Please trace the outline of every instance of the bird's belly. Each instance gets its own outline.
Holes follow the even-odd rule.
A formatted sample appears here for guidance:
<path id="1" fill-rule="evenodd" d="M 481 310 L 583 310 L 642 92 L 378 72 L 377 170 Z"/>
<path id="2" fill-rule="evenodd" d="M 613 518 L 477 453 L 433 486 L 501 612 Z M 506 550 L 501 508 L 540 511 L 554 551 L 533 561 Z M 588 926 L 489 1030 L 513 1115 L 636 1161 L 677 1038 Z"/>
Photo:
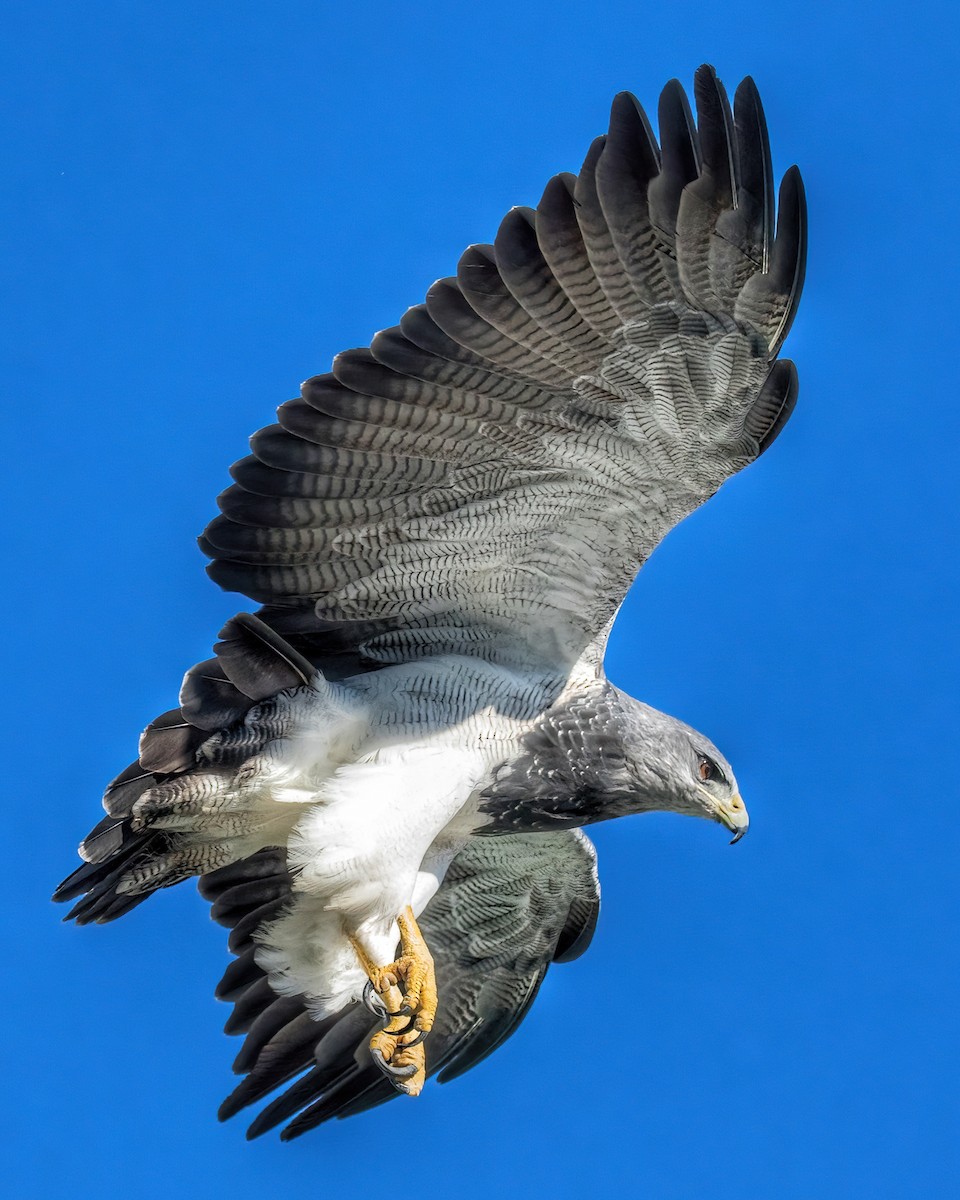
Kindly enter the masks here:
<path id="1" fill-rule="evenodd" d="M 357 936 L 377 960 L 391 961 L 397 944 L 396 916 L 409 904 L 419 914 L 435 894 L 451 861 L 472 835 L 478 823 L 477 800 L 498 766 L 515 753 L 520 737 L 550 698 L 550 686 L 514 676 L 505 680 L 491 663 L 446 660 L 388 669 L 357 681 L 355 694 L 367 720 L 366 732 L 349 757 L 316 783 L 311 803 L 301 809 L 287 841 L 287 861 L 293 878 L 295 900 L 288 912 L 268 929 L 260 959 L 275 989 L 308 995 L 317 1014 L 332 1011 L 358 995 L 364 981 L 348 936 Z M 296 781 L 287 775 L 284 787 L 296 791 Z M 317 779 L 306 763 L 304 778 Z"/>
<path id="2" fill-rule="evenodd" d="M 298 822 L 288 842 L 287 860 L 294 882 L 294 901 L 285 913 L 263 931 L 258 959 L 277 992 L 305 996 L 315 1016 L 324 1016 L 357 999 L 366 980 L 349 938 L 356 937 L 375 960 L 385 965 L 394 958 L 398 937 L 395 917 L 409 904 L 419 914 L 435 893 L 450 862 L 469 836 L 469 823 L 458 819 L 485 776 L 484 756 L 460 751 L 452 755 L 434 746 L 400 747 L 340 768 Z"/>
<path id="3" fill-rule="evenodd" d="M 555 681 L 508 671 L 486 662 L 450 657 L 399 666 L 344 684 L 353 689 L 369 721 L 366 734 L 348 761 L 342 761 L 316 790 L 315 800 L 296 823 L 287 846 L 298 890 L 322 897 L 348 920 L 393 917 L 410 902 L 420 867 L 440 877 L 451 859 L 473 832 L 477 797 L 498 765 L 513 755 L 525 730 L 552 697 Z"/>
<path id="4" fill-rule="evenodd" d="M 288 842 L 288 862 L 296 880 L 296 889 L 324 899 L 327 906 L 341 913 L 347 924 L 381 918 L 392 920 L 411 901 L 418 873 L 435 842 L 441 843 L 433 857 L 438 863 L 458 850 L 456 835 L 444 837 L 479 789 L 489 773 L 485 755 L 475 749 L 452 750 L 428 745 L 391 747 L 363 760 L 340 767 L 322 788 L 315 802 L 299 820 Z M 469 828 L 462 830 L 460 846 L 469 834 Z"/>

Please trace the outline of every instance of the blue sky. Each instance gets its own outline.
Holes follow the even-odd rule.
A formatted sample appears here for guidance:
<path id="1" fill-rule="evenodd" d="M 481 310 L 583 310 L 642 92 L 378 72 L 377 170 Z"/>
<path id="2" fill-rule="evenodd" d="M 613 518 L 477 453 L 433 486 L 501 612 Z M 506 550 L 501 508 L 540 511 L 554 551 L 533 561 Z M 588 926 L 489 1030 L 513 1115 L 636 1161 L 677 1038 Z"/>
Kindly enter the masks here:
<path id="1" fill-rule="evenodd" d="M 502 1196 L 637 1195 L 662 1200 L 957 1195 L 957 618 L 956 480 L 957 74 L 955 10 L 944 3 L 710 6 L 686 3 L 274 4 L 7 3 L 2 61 L 5 258 L 6 642 L 5 1084 L 0 1114 L 8 1194 L 18 1197 L 362 1196 L 401 1189 L 407 1169 L 433 1196 L 468 1187 Z M 162 894 L 113 927 L 74 930 L 46 900 L 95 818 L 102 784 L 131 759 L 141 726 L 172 703 L 184 668 L 206 656 L 221 621 L 245 604 L 207 582 L 195 541 L 250 434 L 340 349 L 365 343 L 453 268 L 464 245 L 491 238 L 509 205 L 536 202 L 549 174 L 577 167 L 616 90 L 632 89 L 651 111 L 662 83 L 711 60 L 729 85 L 752 72 L 765 101 L 778 175 L 795 160 L 804 172 L 811 213 L 807 292 L 787 348 L 801 370 L 801 404 L 774 450 L 668 538 L 629 597 L 610 646 L 607 670 L 620 686 L 705 730 L 733 761 L 754 821 L 750 837 L 733 850 L 713 825 L 651 816 L 598 828 L 605 911 L 590 954 L 552 972 L 529 1020 L 505 1049 L 462 1080 L 284 1145 L 215 1122 L 234 1052 L 211 992 L 226 959 L 224 939 L 190 885 Z"/>

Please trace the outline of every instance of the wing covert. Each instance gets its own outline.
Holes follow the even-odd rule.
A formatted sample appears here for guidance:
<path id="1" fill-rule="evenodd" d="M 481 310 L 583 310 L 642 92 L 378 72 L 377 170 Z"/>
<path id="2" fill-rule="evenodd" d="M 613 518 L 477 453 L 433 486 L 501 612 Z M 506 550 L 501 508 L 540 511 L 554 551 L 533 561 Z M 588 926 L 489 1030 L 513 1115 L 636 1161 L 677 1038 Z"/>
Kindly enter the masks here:
<path id="1" fill-rule="evenodd" d="M 624 92 L 614 99 L 608 133 L 594 142 L 578 175 L 551 179 L 536 210 L 516 208 L 505 216 L 493 245 L 473 245 L 462 255 L 455 277 L 439 280 L 395 328 L 377 334 L 369 349 L 346 351 L 278 412 L 278 423 L 256 434 L 201 541 L 213 579 L 262 603 L 261 617 L 316 663 L 332 654 L 356 658 L 369 667 L 447 650 L 540 661 L 565 669 L 601 639 L 636 572 L 667 531 L 770 444 L 788 417 L 797 393 L 793 365 L 774 361 L 800 299 L 805 259 L 805 209 L 799 173 L 792 167 L 782 181 L 776 227 L 769 139 L 757 91 L 749 78 L 738 87 L 732 109 L 713 68 L 701 67 L 695 78 L 696 123 L 679 82 L 667 84 L 659 103 L 660 143 L 635 98 Z"/>

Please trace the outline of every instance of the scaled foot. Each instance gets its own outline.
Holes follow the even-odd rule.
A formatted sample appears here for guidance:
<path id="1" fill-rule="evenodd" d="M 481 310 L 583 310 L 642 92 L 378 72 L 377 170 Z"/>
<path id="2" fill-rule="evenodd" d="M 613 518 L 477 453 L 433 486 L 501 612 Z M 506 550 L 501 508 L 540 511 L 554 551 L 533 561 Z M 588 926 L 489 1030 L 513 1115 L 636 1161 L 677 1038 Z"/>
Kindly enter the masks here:
<path id="1" fill-rule="evenodd" d="M 372 1036 L 369 1046 L 373 1059 L 398 1090 L 410 1095 L 418 1095 L 425 1083 L 425 1054 L 423 1041 L 433 1027 L 438 1001 L 437 987 L 433 959 L 420 931 L 412 910 L 408 907 L 397 917 L 400 934 L 400 956 L 393 962 L 383 967 L 371 962 L 362 946 L 353 938 L 353 944 L 369 980 L 364 1002 L 383 1019 L 385 1025 Z"/>

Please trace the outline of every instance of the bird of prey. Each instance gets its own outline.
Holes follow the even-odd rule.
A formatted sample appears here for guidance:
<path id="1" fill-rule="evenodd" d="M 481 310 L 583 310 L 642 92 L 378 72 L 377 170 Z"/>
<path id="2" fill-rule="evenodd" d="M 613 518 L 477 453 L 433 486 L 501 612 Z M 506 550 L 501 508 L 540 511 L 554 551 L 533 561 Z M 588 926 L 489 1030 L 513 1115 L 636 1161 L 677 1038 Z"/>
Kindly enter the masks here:
<path id="1" fill-rule="evenodd" d="M 159 889 L 196 875 L 235 956 L 217 991 L 235 1005 L 227 1029 L 247 1034 L 235 1068 L 246 1077 L 222 1107 L 224 1117 L 290 1084 L 254 1121 L 252 1135 L 292 1118 L 284 1137 L 422 1088 L 427 1073 L 453 1078 L 509 1038 L 532 1003 L 549 964 L 577 957 L 590 941 L 600 905 L 594 853 L 583 825 L 655 809 L 709 818 L 741 838 L 749 823 L 731 765 L 704 735 L 617 690 L 603 675 L 604 643 L 629 585 L 665 533 L 771 445 L 796 404 L 796 368 L 778 355 L 797 307 L 805 265 L 805 202 L 797 168 L 785 173 L 776 205 L 767 130 L 754 82 L 743 80 L 731 105 L 712 67 L 695 73 L 696 120 L 680 83 L 668 82 L 659 99 L 659 140 L 632 94 L 615 96 L 608 132 L 591 144 L 580 172 L 552 177 L 536 208 L 512 208 L 490 245 L 472 245 L 420 303 L 364 348 L 343 352 L 255 435 L 200 542 L 213 580 L 261 605 L 226 622 L 212 658 L 187 670 L 176 706 L 142 733 L 137 761 L 107 786 L 104 818 L 80 845 L 84 863 L 56 891 L 78 923 L 113 921 Z"/>

